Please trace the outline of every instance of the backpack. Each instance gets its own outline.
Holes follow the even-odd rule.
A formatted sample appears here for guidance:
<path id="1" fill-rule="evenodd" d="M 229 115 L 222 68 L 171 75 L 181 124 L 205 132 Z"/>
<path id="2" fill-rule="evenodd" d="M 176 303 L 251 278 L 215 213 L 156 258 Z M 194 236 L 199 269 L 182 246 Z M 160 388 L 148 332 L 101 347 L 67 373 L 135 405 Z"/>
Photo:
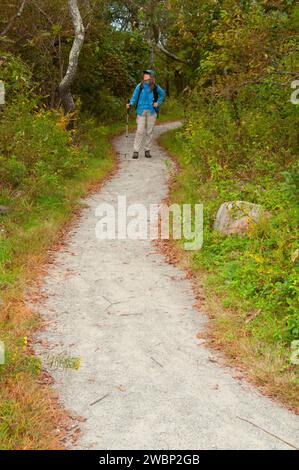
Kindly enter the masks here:
<path id="1" fill-rule="evenodd" d="M 158 94 L 157 85 L 155 84 L 153 89 L 154 101 L 153 101 L 154 103 L 158 101 Z M 141 82 L 140 85 L 140 86 L 137 99 L 136 104 L 135 103 L 136 109 L 137 109 L 141 92 L 142 92 L 143 86 Z M 158 106 L 157 108 L 154 108 L 157 114 L 157 118 L 160 110 Z"/>

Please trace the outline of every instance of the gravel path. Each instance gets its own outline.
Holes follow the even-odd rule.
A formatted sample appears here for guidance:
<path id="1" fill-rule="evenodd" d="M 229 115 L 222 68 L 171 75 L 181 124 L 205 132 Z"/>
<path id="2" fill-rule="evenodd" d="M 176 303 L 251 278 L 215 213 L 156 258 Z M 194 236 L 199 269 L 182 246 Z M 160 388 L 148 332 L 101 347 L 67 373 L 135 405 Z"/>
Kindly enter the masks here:
<path id="1" fill-rule="evenodd" d="M 166 163 L 167 155 L 155 141 L 152 160 L 141 158 L 134 160 L 121 156 L 119 171 L 100 191 L 83 200 L 87 205 L 70 233 L 69 243 L 57 253 L 45 279 L 42 291 L 47 294 L 39 309 L 49 323 L 48 329 L 39 335 L 44 344 L 38 348 L 41 355 L 54 357 L 61 352 L 81 358 L 80 370 L 65 369 L 52 371 L 62 404 L 71 411 L 85 418 L 80 425 L 81 433 L 75 448 L 89 449 L 290 449 L 299 443 L 299 419 L 287 410 L 263 396 L 251 386 L 233 378 L 233 370 L 222 367 L 211 359 L 213 355 L 195 335 L 205 327 L 205 313 L 196 311 L 193 306 L 195 302 L 190 282 L 179 268 L 168 264 L 156 250 L 150 240 L 98 240 L 95 235 L 95 227 L 99 218 L 95 214 L 96 207 L 104 201 L 115 205 L 117 195 L 126 195 L 128 203 L 158 203 L 166 196 L 169 167 Z M 179 122 L 156 125 L 155 136 L 178 126 Z M 124 152 L 125 138 L 123 134 L 115 139 L 114 144 L 118 152 Z M 129 145 L 132 149 L 133 134 L 129 134 Z"/>

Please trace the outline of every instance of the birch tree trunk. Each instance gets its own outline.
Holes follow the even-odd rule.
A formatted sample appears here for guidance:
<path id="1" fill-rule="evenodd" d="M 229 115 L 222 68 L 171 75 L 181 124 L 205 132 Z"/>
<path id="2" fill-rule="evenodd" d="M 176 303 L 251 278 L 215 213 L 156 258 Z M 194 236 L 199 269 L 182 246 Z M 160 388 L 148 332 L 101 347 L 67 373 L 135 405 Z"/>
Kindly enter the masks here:
<path id="1" fill-rule="evenodd" d="M 71 87 L 75 79 L 76 73 L 77 71 L 79 55 L 84 42 L 85 30 L 79 9 L 78 7 L 77 0 L 68 0 L 70 14 L 71 16 L 75 32 L 75 36 L 72 47 L 70 52 L 69 59 L 68 67 L 66 73 L 59 86 L 59 93 L 62 104 L 65 114 L 72 113 L 75 109 L 75 105 L 71 91 Z M 74 122 L 72 118 L 69 123 L 68 128 L 69 129 L 73 128 Z"/>

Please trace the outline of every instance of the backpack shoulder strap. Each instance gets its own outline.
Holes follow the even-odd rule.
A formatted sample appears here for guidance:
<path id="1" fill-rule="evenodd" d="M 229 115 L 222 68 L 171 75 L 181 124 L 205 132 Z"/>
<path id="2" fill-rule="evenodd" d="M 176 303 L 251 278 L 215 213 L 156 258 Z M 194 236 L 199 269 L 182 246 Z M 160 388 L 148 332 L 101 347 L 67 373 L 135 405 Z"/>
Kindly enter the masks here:
<path id="1" fill-rule="evenodd" d="M 139 101 L 140 95 L 142 91 L 143 87 L 142 83 L 140 81 L 140 88 L 139 86 L 138 96 L 136 102 L 136 109 L 137 109 Z"/>

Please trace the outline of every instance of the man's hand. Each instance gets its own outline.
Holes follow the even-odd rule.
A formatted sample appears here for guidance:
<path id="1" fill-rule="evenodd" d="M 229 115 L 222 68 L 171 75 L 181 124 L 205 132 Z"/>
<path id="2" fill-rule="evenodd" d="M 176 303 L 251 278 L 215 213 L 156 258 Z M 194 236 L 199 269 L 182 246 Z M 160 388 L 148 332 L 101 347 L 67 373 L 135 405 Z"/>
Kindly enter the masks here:
<path id="1" fill-rule="evenodd" d="M 156 102 L 154 103 L 153 104 L 153 105 L 155 108 L 158 107 L 158 103 Z"/>
<path id="2" fill-rule="evenodd" d="M 127 108 L 128 110 L 131 106 L 130 102 L 129 104 L 128 102 L 126 106 Z"/>

